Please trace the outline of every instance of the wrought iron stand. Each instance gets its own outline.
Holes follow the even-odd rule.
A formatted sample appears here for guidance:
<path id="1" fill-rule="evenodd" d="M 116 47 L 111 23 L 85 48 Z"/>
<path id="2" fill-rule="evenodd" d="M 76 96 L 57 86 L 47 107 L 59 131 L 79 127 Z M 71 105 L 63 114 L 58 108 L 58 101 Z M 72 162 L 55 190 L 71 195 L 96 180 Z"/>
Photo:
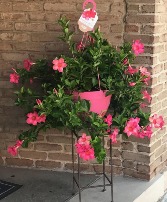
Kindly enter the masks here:
<path id="1" fill-rule="evenodd" d="M 110 179 L 109 178 L 106 174 L 105 165 L 105 161 L 103 161 L 103 168 L 102 172 L 103 180 L 103 184 L 101 185 L 97 185 L 91 186 L 90 184 L 90 186 L 88 185 L 84 187 L 81 187 L 80 178 L 80 159 L 78 154 L 77 176 L 78 177 L 75 177 L 75 173 L 74 169 L 75 171 L 74 164 L 74 134 L 72 131 L 72 157 L 73 173 L 73 194 L 75 194 L 75 184 L 77 185 L 79 194 L 79 202 L 81 202 L 81 191 L 88 188 L 92 188 L 103 187 L 102 192 L 106 191 L 106 186 L 110 186 L 111 190 L 111 202 L 115 202 L 113 200 L 113 179 L 112 162 L 112 148 L 111 139 L 110 142 L 110 164 L 111 168 Z M 104 136 L 103 138 L 103 148 L 104 146 Z M 106 178 L 109 183 L 107 185 L 106 182 Z"/>

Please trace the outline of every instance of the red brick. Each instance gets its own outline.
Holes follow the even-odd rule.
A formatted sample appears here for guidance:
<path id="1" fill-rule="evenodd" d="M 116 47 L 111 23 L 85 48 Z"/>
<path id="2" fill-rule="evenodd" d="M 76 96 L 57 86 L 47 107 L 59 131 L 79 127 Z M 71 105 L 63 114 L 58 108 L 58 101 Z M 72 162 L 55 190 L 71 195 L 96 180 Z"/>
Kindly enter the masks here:
<path id="1" fill-rule="evenodd" d="M 18 43 L 15 43 L 14 45 L 16 50 L 19 51 L 37 51 L 37 52 L 41 51 L 41 52 L 45 50 L 44 44 L 40 43 L 30 42 L 32 43 L 26 42 L 22 43 L 22 42 Z"/>
<path id="2" fill-rule="evenodd" d="M 11 43 L 3 42 L 0 41 L 0 51 L 9 51 L 13 50 L 13 47 Z"/>
<path id="3" fill-rule="evenodd" d="M 125 31 L 128 32 L 139 32 L 139 26 L 135 25 L 126 25 L 125 27 Z"/>
<path id="4" fill-rule="evenodd" d="M 13 30 L 14 28 L 14 23 L 12 22 L 1 22 L 0 25 L 0 30 L 4 30 L 2 31 L 9 30 Z"/>
<path id="5" fill-rule="evenodd" d="M 45 16 L 45 20 L 49 22 L 53 22 L 54 23 L 58 21 L 60 17 L 60 13 L 58 13 L 52 12 L 54 13 L 47 12 Z M 66 19 L 69 19 L 69 16 L 67 15 L 71 15 L 68 13 L 64 15 L 68 18 Z M 70 14 L 75 16 L 75 13 L 74 13 Z"/>
<path id="6" fill-rule="evenodd" d="M 39 31 L 40 32 L 45 31 L 46 28 L 44 23 L 15 23 L 15 26 L 16 30 L 21 31 L 27 31 L 38 32 Z"/>
<path id="7" fill-rule="evenodd" d="M 26 54 L 20 53 L 2 53 L 1 56 L 2 54 L 2 59 L 9 61 L 22 61 L 27 57 Z"/>
<path id="8" fill-rule="evenodd" d="M 33 160 L 25 159 L 11 158 L 6 158 L 6 164 L 12 166 L 27 167 L 32 167 L 33 165 Z"/>
<path id="9" fill-rule="evenodd" d="M 139 5 L 135 4 L 137 5 L 133 4 L 130 4 L 127 6 L 128 12 L 139 12 L 139 7 L 140 9 Z"/>
<path id="10" fill-rule="evenodd" d="M 132 14 L 128 14 L 126 19 L 127 23 L 142 23 L 140 24 L 145 23 L 158 23 L 159 21 L 159 17 L 154 15 L 155 14 L 150 15 L 152 14 L 146 15 L 147 14 L 143 15 L 139 15 L 141 14 L 137 15 L 137 16 L 131 13 Z"/>
<path id="11" fill-rule="evenodd" d="M 129 169 L 125 168 L 127 169 L 123 169 L 123 172 L 125 176 L 132 176 L 132 177 L 146 180 L 150 180 L 151 178 L 150 174 L 137 172 L 134 170 Z"/>
<path id="12" fill-rule="evenodd" d="M 132 151 L 133 149 L 133 144 L 130 142 L 124 142 L 120 145 L 122 145 L 122 149 L 124 150 L 128 150 Z"/>
<path id="13" fill-rule="evenodd" d="M 68 11 L 75 11 L 76 9 L 76 4 L 70 3 L 72 4 L 66 3 L 45 3 L 44 5 L 44 9 L 47 11 L 55 11 L 60 12 L 65 11 L 63 12 Z"/>
<path id="14" fill-rule="evenodd" d="M 5 32 L 0 34 L 0 39 L 4 41 L 14 41 L 12 40 L 17 41 L 22 41 L 22 42 L 26 41 L 30 41 L 30 35 L 25 33 L 7 33 Z"/>
<path id="15" fill-rule="evenodd" d="M 10 2 L 6 2 L 4 3 L 0 3 L 0 12 L 5 12 L 12 11 L 12 3 Z"/>
<path id="16" fill-rule="evenodd" d="M 35 162 L 35 166 L 38 168 L 43 168 L 52 169 L 52 170 L 57 168 L 61 168 L 61 162 L 48 161 L 44 161 L 38 160 Z"/>
<path id="17" fill-rule="evenodd" d="M 51 160 L 66 161 L 72 161 L 72 157 L 71 154 L 57 153 L 49 153 L 48 156 L 49 159 Z M 76 156 L 75 159 L 76 161 Z"/>
<path id="18" fill-rule="evenodd" d="M 122 157 L 127 160 L 131 160 L 145 163 L 149 164 L 150 162 L 150 156 L 142 154 L 130 152 L 124 151 L 123 150 Z"/>
<path id="19" fill-rule="evenodd" d="M 148 165 L 137 164 L 137 171 L 143 173 L 149 173 L 150 171 L 150 166 Z"/>
<path id="20" fill-rule="evenodd" d="M 19 151 L 19 155 L 24 158 L 35 159 L 41 159 L 46 160 L 47 156 L 47 153 L 43 152 L 31 151 L 26 150 L 28 151 Z"/>
<path id="21" fill-rule="evenodd" d="M 6 21 L 19 22 L 22 21 L 20 22 L 24 22 L 28 21 L 28 17 L 27 17 L 26 13 L 2 13 L 3 19 Z"/>
<path id="22" fill-rule="evenodd" d="M 55 41 L 56 43 L 57 39 L 57 38 L 55 33 L 41 33 L 39 36 L 39 33 L 32 33 L 31 35 L 32 41 L 37 42 L 54 42 Z"/>
<path id="23" fill-rule="evenodd" d="M 41 3 L 34 3 L 36 2 L 30 3 L 31 2 L 26 3 L 22 3 L 18 2 L 20 3 L 13 3 L 13 10 L 16 11 L 42 11 L 43 9 L 43 4 Z"/>
<path id="24" fill-rule="evenodd" d="M 70 137 L 60 136 L 50 136 L 52 135 L 46 137 L 46 138 L 48 142 L 55 143 L 60 143 L 71 144 L 72 143 L 72 139 Z"/>
<path id="25" fill-rule="evenodd" d="M 64 151 L 66 152 L 70 152 L 71 154 L 72 150 L 72 145 L 64 145 Z"/>
<path id="26" fill-rule="evenodd" d="M 62 146 L 57 144 L 53 144 L 43 143 L 36 143 L 34 144 L 35 150 L 40 151 L 61 151 L 62 150 Z"/>
<path id="27" fill-rule="evenodd" d="M 29 13 L 29 17 L 30 21 L 45 21 L 45 13 L 39 12 L 41 13 L 35 12 L 31 12 L 33 13 Z"/>
<path id="28" fill-rule="evenodd" d="M 128 168 L 136 169 L 137 162 L 128 160 L 123 160 L 123 164 L 122 162 L 123 167 Z"/>

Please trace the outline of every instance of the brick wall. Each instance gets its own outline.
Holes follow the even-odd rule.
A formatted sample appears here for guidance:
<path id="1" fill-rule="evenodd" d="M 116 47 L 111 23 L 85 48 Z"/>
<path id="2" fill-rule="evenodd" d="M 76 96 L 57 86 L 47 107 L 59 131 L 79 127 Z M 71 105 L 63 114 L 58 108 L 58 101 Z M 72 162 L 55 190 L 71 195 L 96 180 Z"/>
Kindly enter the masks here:
<path id="1" fill-rule="evenodd" d="M 13 91 L 15 87 L 9 83 L 9 76 L 12 67 L 22 67 L 22 60 L 28 57 L 32 60 L 45 57 L 51 59 L 55 58 L 56 54 L 66 50 L 66 46 L 61 43 L 57 38 L 60 34 L 60 28 L 57 23 L 57 21 L 62 14 L 67 16 L 71 20 L 72 26 L 77 35 L 76 40 L 82 37 L 77 27 L 77 21 L 81 14 L 83 0 L 1 0 L 0 3 L 0 74 L 0 112 L 1 116 L 0 127 L 0 165 L 43 168 L 48 169 L 58 169 L 62 170 L 71 169 L 71 141 L 70 136 L 67 132 L 53 131 L 49 131 L 46 135 L 40 134 L 38 142 L 31 144 L 29 148 L 20 150 L 18 157 L 12 159 L 6 152 L 7 146 L 14 144 L 19 131 L 26 128 L 24 115 L 23 112 L 14 106 L 14 100 Z M 125 7 L 124 0 L 113 0 L 109 1 L 105 0 L 96 0 L 99 19 L 98 24 L 101 28 L 104 34 L 113 45 L 118 46 L 123 42 L 124 19 L 125 13 Z M 122 173 L 121 146 L 120 142 L 114 146 L 113 153 L 114 172 L 118 174 Z M 99 171 L 101 169 L 101 165 L 95 164 L 93 166 L 82 162 L 82 170 L 89 172 Z M 105 146 L 109 149 L 109 144 Z"/>
<path id="2" fill-rule="evenodd" d="M 145 54 L 144 54 L 136 59 L 136 64 L 139 64 L 147 66 L 151 73 L 153 78 L 151 84 L 151 88 L 147 89 L 152 93 L 152 100 L 148 110 L 152 113 L 156 113 L 164 116 L 166 122 L 167 118 L 167 67 L 167 40 L 166 36 L 167 26 L 167 6 L 166 1 L 160 0 L 127 0 L 127 10 L 125 31 L 124 38 L 127 41 L 131 41 L 134 39 L 141 39 L 145 44 Z M 124 142 L 125 145 L 130 145 L 123 149 L 123 170 L 124 174 L 142 178 L 149 179 L 155 176 L 159 172 L 165 168 L 167 161 L 167 155 L 166 148 L 167 138 L 166 127 L 163 128 L 165 129 L 156 131 L 150 141 L 146 139 L 140 140 L 135 139 L 131 138 Z"/>

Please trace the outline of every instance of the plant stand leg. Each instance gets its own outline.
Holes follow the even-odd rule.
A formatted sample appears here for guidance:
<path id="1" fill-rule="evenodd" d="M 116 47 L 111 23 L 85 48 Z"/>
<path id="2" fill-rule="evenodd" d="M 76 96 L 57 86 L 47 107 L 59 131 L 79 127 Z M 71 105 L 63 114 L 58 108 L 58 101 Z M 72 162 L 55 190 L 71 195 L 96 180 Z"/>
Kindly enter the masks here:
<path id="1" fill-rule="evenodd" d="M 111 176 L 111 180 L 110 181 L 111 187 L 110 185 L 111 189 L 111 202 L 115 202 L 113 200 L 113 173 L 112 160 L 112 141 L 110 138 L 110 163 L 111 171 L 110 169 L 111 174 L 110 172 Z"/>
<path id="2" fill-rule="evenodd" d="M 80 179 L 80 158 L 78 154 L 78 182 L 79 196 L 79 202 L 81 202 L 81 192 Z"/>
<path id="3" fill-rule="evenodd" d="M 103 191 L 102 189 L 103 192 L 106 191 L 106 186 L 105 183 L 106 185 L 105 181 L 105 177 L 106 179 L 105 174 L 105 159 L 103 162 Z M 103 140 L 103 149 L 104 147 L 104 136 L 102 142 Z"/>
<path id="4" fill-rule="evenodd" d="M 75 179 L 74 170 L 74 135 L 72 131 L 72 164 L 73 174 L 73 178 L 72 182 L 73 180 L 72 191 L 72 195 L 75 195 L 75 182 L 74 177 Z"/>

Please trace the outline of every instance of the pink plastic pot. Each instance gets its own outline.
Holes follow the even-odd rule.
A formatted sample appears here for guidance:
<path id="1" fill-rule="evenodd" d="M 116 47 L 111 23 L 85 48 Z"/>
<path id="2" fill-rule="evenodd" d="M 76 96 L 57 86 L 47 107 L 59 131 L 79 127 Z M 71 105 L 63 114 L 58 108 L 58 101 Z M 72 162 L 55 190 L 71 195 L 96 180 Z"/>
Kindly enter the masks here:
<path id="1" fill-rule="evenodd" d="M 83 92 L 79 93 L 79 95 L 81 99 L 89 100 L 91 105 L 90 107 L 90 111 L 93 112 L 97 113 L 98 114 L 104 115 L 107 111 L 110 104 L 111 96 L 112 95 L 106 96 L 105 95 L 107 91 L 103 91 L 101 90 L 99 91 Z"/>

